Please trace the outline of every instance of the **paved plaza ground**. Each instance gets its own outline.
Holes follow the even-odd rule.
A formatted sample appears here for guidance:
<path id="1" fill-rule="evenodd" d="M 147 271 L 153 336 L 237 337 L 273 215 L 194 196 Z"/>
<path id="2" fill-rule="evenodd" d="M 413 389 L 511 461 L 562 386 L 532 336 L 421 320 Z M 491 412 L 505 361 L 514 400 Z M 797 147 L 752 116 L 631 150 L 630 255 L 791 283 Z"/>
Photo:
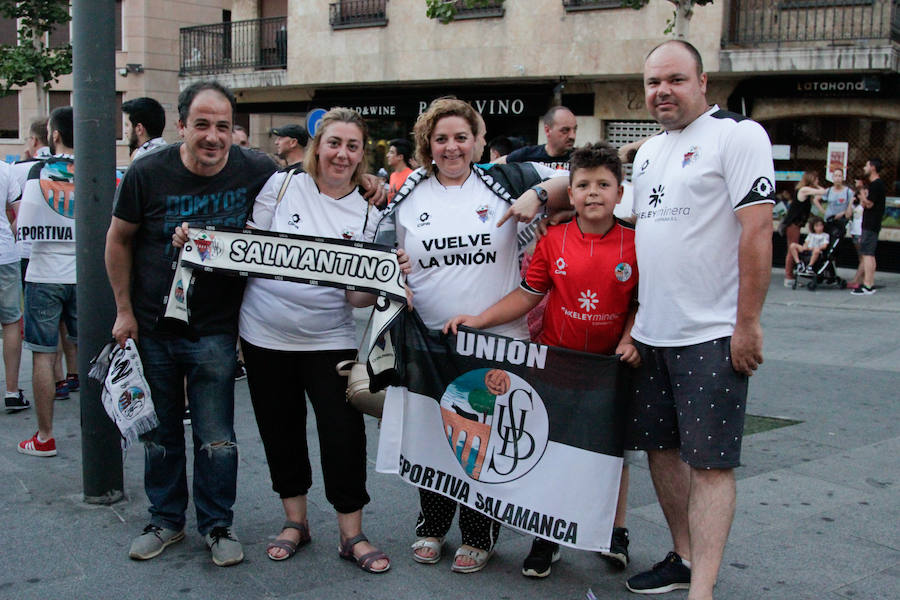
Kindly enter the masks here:
<path id="1" fill-rule="evenodd" d="M 432 567 L 413 563 L 410 551 L 418 494 L 396 477 L 374 473 L 377 422 L 367 417 L 370 462 L 369 491 L 374 501 L 364 509 L 364 531 L 393 558 L 388 574 L 370 576 L 337 556 L 337 527 L 321 483 L 314 420 L 306 424 L 313 454 L 315 484 L 309 493 L 312 542 L 287 563 L 267 560 L 263 548 L 276 533 L 284 517 L 271 485 L 244 381 L 237 384 L 236 428 L 240 447 L 240 465 L 234 529 L 244 544 L 246 561 L 225 570 L 213 565 L 196 530 L 191 505 L 187 539 L 152 561 L 135 563 L 126 557 L 131 540 L 147 522 L 147 501 L 142 488 L 143 452 L 138 445 L 125 458 L 125 500 L 107 507 L 83 504 L 79 398 L 57 403 L 55 428 L 59 457 L 45 459 L 17 454 L 15 444 L 36 431 L 34 410 L 0 417 L 0 599 L 183 599 L 330 598 L 399 599 L 412 598 L 521 600 L 543 598 L 582 600 L 589 588 L 600 599 L 638 598 L 623 587 L 624 579 L 663 558 L 671 543 L 645 465 L 633 469 L 628 513 L 632 563 L 625 573 L 615 572 L 593 554 L 565 549 L 548 580 L 528 580 L 519 573 L 531 539 L 510 530 L 503 530 L 495 557 L 483 572 L 469 576 L 450 573 L 450 556 Z M 775 269 L 764 313 L 765 363 L 751 381 L 750 414 L 796 420 L 800 423 L 746 436 L 738 484 L 737 513 L 719 578 L 716 597 L 729 600 L 784 599 L 838 599 L 895 600 L 900 596 L 900 413 L 897 402 L 900 385 L 900 275 L 879 273 L 880 288 L 874 296 L 853 297 L 845 289 L 787 290 Z M 29 353 L 23 359 L 22 386 L 31 398 Z M 449 555 L 461 540 L 455 526 L 445 546 Z M 672 592 L 664 598 L 684 598 L 687 592 Z"/>

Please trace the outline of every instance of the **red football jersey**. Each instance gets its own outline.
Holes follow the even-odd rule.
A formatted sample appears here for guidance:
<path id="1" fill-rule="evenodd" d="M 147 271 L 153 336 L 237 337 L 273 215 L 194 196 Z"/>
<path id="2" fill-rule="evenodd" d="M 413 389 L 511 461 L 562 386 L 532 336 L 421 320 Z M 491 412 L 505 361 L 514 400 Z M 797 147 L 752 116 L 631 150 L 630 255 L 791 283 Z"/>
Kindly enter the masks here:
<path id="1" fill-rule="evenodd" d="M 613 353 L 623 332 L 627 315 L 636 296 L 638 276 L 634 242 L 634 229 L 617 220 L 605 235 L 583 233 L 574 220 L 568 223 L 552 227 L 538 243 L 532 260 L 521 286 L 526 292 L 549 295 L 540 342 L 546 344 L 582 351 L 609 355 Z"/>

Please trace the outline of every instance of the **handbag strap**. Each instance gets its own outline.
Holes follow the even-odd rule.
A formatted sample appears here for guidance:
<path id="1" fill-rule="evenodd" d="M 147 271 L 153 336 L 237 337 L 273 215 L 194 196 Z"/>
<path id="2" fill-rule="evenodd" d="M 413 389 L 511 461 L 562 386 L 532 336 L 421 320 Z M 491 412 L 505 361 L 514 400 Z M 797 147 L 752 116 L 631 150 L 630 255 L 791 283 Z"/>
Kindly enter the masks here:
<path id="1" fill-rule="evenodd" d="M 284 180 L 277 195 L 276 202 L 276 207 L 279 205 L 282 199 L 293 176 L 297 171 L 299 169 L 295 168 L 287 172 L 287 175 Z"/>

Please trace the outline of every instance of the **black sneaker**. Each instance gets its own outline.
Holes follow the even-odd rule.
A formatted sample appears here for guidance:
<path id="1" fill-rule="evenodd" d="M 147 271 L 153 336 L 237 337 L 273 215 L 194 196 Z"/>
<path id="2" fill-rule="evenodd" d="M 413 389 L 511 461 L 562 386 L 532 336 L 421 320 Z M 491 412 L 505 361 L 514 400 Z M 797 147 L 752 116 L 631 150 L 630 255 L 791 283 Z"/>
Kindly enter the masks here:
<path id="1" fill-rule="evenodd" d="M 679 555 L 670 551 L 664 560 L 654 565 L 652 569 L 634 576 L 626 581 L 626 588 L 634 593 L 645 594 L 659 594 L 679 589 L 690 589 L 690 581 L 691 575 L 690 568 L 684 565 Z"/>
<path id="2" fill-rule="evenodd" d="M 17 395 L 11 395 L 7 394 L 5 397 L 5 407 L 7 412 L 11 413 L 30 408 L 31 404 L 24 396 L 23 390 L 19 389 Z"/>
<path id="3" fill-rule="evenodd" d="M 551 571 L 551 564 L 559 560 L 560 556 L 559 545 L 540 538 L 535 538 L 529 554 L 525 559 L 523 563 L 522 574 L 529 577 L 543 578 L 548 576 Z"/>
<path id="4" fill-rule="evenodd" d="M 609 550 L 608 552 L 599 551 L 601 557 L 613 566 L 619 569 L 623 569 L 627 567 L 629 560 L 628 548 L 629 544 L 629 533 L 627 528 L 621 527 L 614 527 Z"/>
<path id="5" fill-rule="evenodd" d="M 238 381 L 246 379 L 247 375 L 244 363 L 239 360 L 236 362 L 235 373 L 235 381 Z"/>

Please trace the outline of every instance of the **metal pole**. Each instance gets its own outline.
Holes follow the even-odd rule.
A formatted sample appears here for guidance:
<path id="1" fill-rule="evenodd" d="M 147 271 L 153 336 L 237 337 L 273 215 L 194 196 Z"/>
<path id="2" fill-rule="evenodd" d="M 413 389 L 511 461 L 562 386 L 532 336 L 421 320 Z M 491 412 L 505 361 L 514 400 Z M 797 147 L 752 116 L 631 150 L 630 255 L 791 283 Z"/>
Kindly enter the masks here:
<path id="1" fill-rule="evenodd" d="M 87 503 L 110 504 L 123 498 L 123 477 L 122 454 L 118 429 L 105 413 L 100 400 L 101 385 L 88 377 L 90 358 L 109 340 L 116 311 L 104 264 L 105 235 L 109 224 L 115 188 L 115 83 L 114 0 L 73 0 L 74 95 L 75 183 L 77 209 L 76 230 L 77 252 L 77 288 L 80 391 L 84 498 Z"/>

